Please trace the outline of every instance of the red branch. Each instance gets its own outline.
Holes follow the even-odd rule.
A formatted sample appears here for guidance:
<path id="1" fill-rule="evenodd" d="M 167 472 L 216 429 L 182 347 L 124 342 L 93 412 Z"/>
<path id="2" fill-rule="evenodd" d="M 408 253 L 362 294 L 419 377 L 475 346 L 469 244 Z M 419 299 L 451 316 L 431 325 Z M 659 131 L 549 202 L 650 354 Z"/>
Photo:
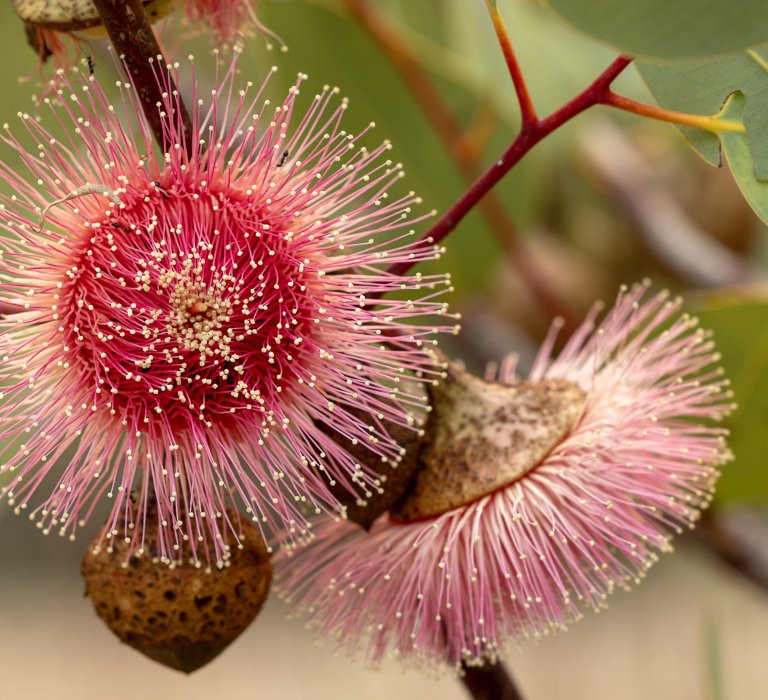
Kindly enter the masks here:
<path id="1" fill-rule="evenodd" d="M 491 7 L 491 17 L 501 49 L 508 67 L 516 92 L 521 113 L 521 120 L 524 125 L 535 123 L 538 119 L 534 104 L 529 92 L 525 78 L 511 42 L 501 15 L 495 8 Z"/>
<path id="2" fill-rule="evenodd" d="M 468 145 L 461 125 L 433 82 L 428 73 L 394 28 L 390 26 L 371 0 L 345 0 L 345 4 L 351 14 L 376 42 L 396 69 L 443 144 L 448 154 L 453 157 L 467 185 L 472 184 L 482 171 L 478 156 Z M 549 315 L 563 317 L 566 328 L 574 329 L 575 325 L 567 303 L 551 289 L 547 279 L 531 258 L 525 245 L 517 233 L 500 197 L 490 191 L 477 208 L 506 253 L 510 263 L 527 287 L 542 310 Z M 511 64 L 518 65 L 505 30 L 501 24 L 500 42 L 508 59 L 518 93 L 522 90 L 528 99 L 520 97 L 523 116 L 535 120 L 536 115 L 519 66 L 515 72 Z"/>
<path id="3" fill-rule="evenodd" d="M 558 128 L 587 109 L 603 102 L 610 91 L 611 84 L 632 61 L 630 57 L 620 56 L 591 84 L 587 88 L 556 111 L 544 118 L 537 118 L 528 124 L 524 123 L 518 135 L 512 143 L 496 161 L 443 215 L 430 229 L 423 234 L 421 240 L 425 246 L 437 245 L 447 236 L 478 203 L 533 147 Z M 412 261 L 403 261 L 389 266 L 388 272 L 394 275 L 403 275 L 416 263 Z"/>

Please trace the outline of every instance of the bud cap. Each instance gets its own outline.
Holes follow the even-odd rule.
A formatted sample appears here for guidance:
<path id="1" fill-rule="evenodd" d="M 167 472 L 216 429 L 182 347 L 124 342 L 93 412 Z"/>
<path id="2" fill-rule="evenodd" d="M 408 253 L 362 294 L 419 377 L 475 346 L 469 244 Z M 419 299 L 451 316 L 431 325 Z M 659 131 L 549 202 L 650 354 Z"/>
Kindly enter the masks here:
<path id="1" fill-rule="evenodd" d="M 431 389 L 432 412 L 426 427 L 425 442 L 420 454 L 422 465 L 413 489 L 393 512 L 394 519 L 408 521 L 431 517 L 470 503 L 511 483 L 532 469 L 568 434 L 584 408 L 585 394 L 575 383 L 560 379 L 522 380 L 510 385 L 487 381 L 472 375 L 455 363 L 448 363 L 446 377 Z"/>

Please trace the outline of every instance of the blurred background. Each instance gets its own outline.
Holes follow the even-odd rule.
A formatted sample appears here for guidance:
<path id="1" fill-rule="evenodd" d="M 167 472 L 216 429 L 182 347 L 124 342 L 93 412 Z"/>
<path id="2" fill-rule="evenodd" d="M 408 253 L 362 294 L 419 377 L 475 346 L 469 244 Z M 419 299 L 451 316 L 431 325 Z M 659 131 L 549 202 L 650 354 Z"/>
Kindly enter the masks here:
<path id="1" fill-rule="evenodd" d="M 765 697 L 768 686 L 768 473 L 765 450 L 768 419 L 768 235 L 745 202 L 727 169 L 711 168 L 694 153 L 674 127 L 599 108 L 580 117 L 540 145 L 495 189 L 492 201 L 468 217 L 447 241 L 447 254 L 430 269 L 453 273 L 452 307 L 464 315 L 464 330 L 448 351 L 477 368 L 510 352 L 520 353 L 523 368 L 556 314 L 573 328 L 597 299 L 612 300 L 619 285 L 646 278 L 685 296 L 688 305 L 715 334 L 740 407 L 730 421 L 736 460 L 726 467 L 713 511 L 697 534 L 678 539 L 678 554 L 663 557 L 636 592 L 616 594 L 607 613 L 589 616 L 565 634 L 524 646 L 508 660 L 526 697 L 533 699 L 690 698 L 738 700 Z M 389 138 L 407 173 L 404 186 L 422 195 L 425 210 L 444 211 L 463 191 L 477 169 L 489 164 L 517 133 L 517 101 L 481 0 L 261 0 L 263 22 L 288 44 L 289 52 L 267 51 L 261 38 L 251 40 L 239 66 L 244 78 L 259 83 L 271 64 L 281 66 L 269 88 L 279 100 L 298 72 L 309 72 L 305 100 L 325 83 L 336 84 L 350 100 L 346 125 L 352 132 L 377 122 L 371 141 Z M 149 662 L 118 642 L 104 627 L 83 597 L 78 565 L 88 539 L 73 544 L 47 538 L 3 507 L 0 511 L 0 653 L 4 698 L 202 698 L 217 695 L 294 698 L 462 698 L 464 693 L 456 681 L 391 665 L 376 671 L 333 654 L 332 642 L 318 648 L 299 621 L 286 621 L 281 604 L 274 599 L 244 636 L 208 667 L 187 678 Z M 505 5 L 507 24 L 540 114 L 556 108 L 589 83 L 614 57 L 615 53 L 560 25 L 530 0 L 509 0 Z M 41 73 L 8 1 L 0 6 L 0 121 L 13 123 L 19 110 L 30 111 Z M 198 74 L 209 81 L 213 64 L 207 44 L 191 40 L 178 55 L 195 52 Z M 632 68 L 616 84 L 618 91 L 640 100 L 652 100 Z M 112 81 L 111 59 L 98 44 L 91 47 L 97 77 Z M 0 145 L 0 159 L 14 161 L 12 152 Z"/>

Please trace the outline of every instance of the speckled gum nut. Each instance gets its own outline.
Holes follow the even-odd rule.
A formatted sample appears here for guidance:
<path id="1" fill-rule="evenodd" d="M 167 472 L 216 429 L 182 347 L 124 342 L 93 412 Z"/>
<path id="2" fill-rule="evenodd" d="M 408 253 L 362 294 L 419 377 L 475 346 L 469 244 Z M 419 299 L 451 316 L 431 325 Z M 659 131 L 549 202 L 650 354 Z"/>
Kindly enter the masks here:
<path id="1" fill-rule="evenodd" d="M 473 502 L 510 484 L 535 468 L 570 431 L 582 412 L 585 402 L 585 393 L 573 382 L 557 379 L 521 380 L 511 386 L 487 381 L 472 375 L 456 364 L 448 362 L 445 378 L 430 389 L 432 410 L 425 431 L 425 443 L 420 454 L 421 469 L 411 491 L 392 513 L 394 520 L 410 521 L 433 517 Z"/>
<path id="2" fill-rule="evenodd" d="M 14 9 L 19 17 L 26 23 L 44 29 L 59 31 L 81 31 L 93 29 L 100 29 L 101 23 L 98 11 L 91 0 L 12 0 Z M 157 21 L 177 10 L 182 5 L 182 0 L 142 0 L 148 19 L 152 22 Z"/>

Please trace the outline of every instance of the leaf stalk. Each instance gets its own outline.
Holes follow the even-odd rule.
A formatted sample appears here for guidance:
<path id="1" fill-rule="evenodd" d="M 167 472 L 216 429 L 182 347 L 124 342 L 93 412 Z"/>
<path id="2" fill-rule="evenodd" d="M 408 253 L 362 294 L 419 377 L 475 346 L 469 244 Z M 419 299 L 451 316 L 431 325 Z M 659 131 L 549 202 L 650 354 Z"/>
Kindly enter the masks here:
<path id="1" fill-rule="evenodd" d="M 608 91 L 603 101 L 605 105 L 636 114 L 644 117 L 690 127 L 694 127 L 716 133 L 728 132 L 745 133 L 746 128 L 743 122 L 721 118 L 721 114 L 709 115 L 698 115 L 675 111 L 637 101 L 618 94 L 612 91 Z"/>

